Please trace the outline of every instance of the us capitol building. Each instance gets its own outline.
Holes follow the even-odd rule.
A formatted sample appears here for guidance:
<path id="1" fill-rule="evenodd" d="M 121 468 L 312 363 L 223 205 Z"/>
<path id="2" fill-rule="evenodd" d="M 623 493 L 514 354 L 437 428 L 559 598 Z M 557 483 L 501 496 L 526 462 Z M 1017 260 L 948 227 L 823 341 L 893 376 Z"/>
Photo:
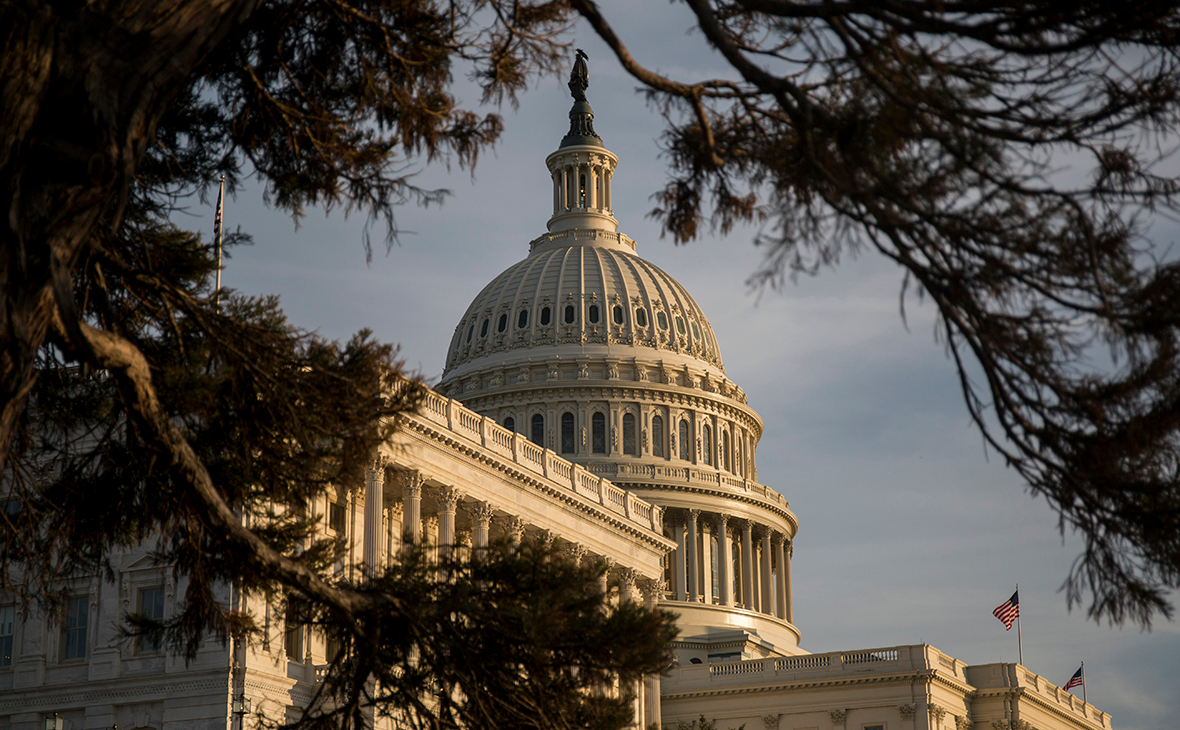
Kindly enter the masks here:
<path id="1" fill-rule="evenodd" d="M 326 532 L 350 545 L 349 571 L 395 558 L 404 539 L 479 547 L 495 536 L 561 537 L 574 559 L 604 561 L 618 600 L 656 603 L 680 615 L 675 667 L 644 682 L 635 709 L 635 727 L 714 718 L 719 729 L 780 730 L 1099 730 L 1112 727 L 1109 716 L 1019 664 L 968 665 L 926 644 L 816 653 L 802 650 L 792 611 L 791 565 L 799 522 L 785 497 L 759 481 L 756 460 L 763 422 L 725 370 L 713 328 L 690 294 L 668 274 L 641 257 L 612 214 L 612 183 L 619 160 L 596 133 L 586 91 L 585 63 L 580 60 L 570 84 L 574 97 L 569 131 L 545 161 L 552 181 L 552 215 L 523 260 L 510 266 L 481 290 L 458 320 L 440 383 L 381 450 L 362 484 L 343 485 L 311 506 Z M 117 579 L 82 578 L 62 623 L 0 600 L 0 730 L 52 730 L 56 719 L 64 730 L 248 730 L 258 712 L 275 719 L 293 717 L 314 691 L 328 649 L 316 633 L 289 625 L 265 603 L 247 606 L 266 623 L 265 638 L 249 646 L 207 642 L 192 663 L 119 635 L 116 626 L 125 613 L 165 616 L 183 593 L 145 545 L 113 557 Z M 224 600 L 241 601 L 227 585 Z"/>

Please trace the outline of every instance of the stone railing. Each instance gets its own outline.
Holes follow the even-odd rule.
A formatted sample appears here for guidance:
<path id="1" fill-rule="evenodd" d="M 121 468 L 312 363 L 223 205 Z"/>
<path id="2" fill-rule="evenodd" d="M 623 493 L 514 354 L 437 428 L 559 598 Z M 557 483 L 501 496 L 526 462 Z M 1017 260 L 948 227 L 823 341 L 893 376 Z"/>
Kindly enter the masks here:
<path id="1" fill-rule="evenodd" d="M 770 658 L 710 664 L 681 666 L 674 669 L 664 686 L 671 691 L 701 689 L 717 685 L 769 683 L 802 679 L 871 673 L 887 673 L 928 668 L 939 652 L 931 646 L 913 645 L 887 648 Z"/>
<path id="2" fill-rule="evenodd" d="M 670 484 L 681 484 L 716 488 L 720 490 L 756 497 L 785 509 L 789 508 L 789 502 L 780 494 L 771 488 L 752 480 L 721 472 L 715 469 L 692 466 L 680 466 L 656 464 L 624 464 L 599 462 L 587 465 L 587 469 L 601 476 L 613 478 L 617 481 L 627 481 L 633 479 Z"/>
<path id="3" fill-rule="evenodd" d="M 1030 691 L 1047 701 L 1072 714 L 1078 715 L 1104 727 L 1110 727 L 1110 715 L 1071 693 L 1050 682 L 1043 677 L 1027 670 L 1022 666 L 1020 675 L 1020 684 L 1026 691 Z"/>
<path id="4" fill-rule="evenodd" d="M 499 426 L 492 420 L 466 408 L 456 401 L 442 396 L 434 391 L 428 389 L 416 416 L 480 446 L 529 472 L 536 474 L 626 520 L 659 535 L 663 535 L 663 511 L 615 485 L 600 475 L 591 472 L 558 456 L 551 451 L 536 445 L 521 435 Z"/>

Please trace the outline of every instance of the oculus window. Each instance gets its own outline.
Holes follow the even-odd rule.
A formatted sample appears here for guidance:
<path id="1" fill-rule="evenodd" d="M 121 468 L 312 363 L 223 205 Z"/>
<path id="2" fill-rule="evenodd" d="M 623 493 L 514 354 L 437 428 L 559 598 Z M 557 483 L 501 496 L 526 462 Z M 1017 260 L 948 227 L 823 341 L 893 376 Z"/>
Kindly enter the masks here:
<path id="1" fill-rule="evenodd" d="M 518 317 L 518 321 L 517 325 L 518 329 L 523 329 L 527 327 L 528 321 L 528 310 L 520 310 Z"/>
<path id="2" fill-rule="evenodd" d="M 667 318 L 664 312 L 660 311 L 656 315 L 657 324 L 659 328 L 664 330 L 668 329 L 668 323 Z"/>
<path id="3" fill-rule="evenodd" d="M 623 312 L 622 307 L 616 305 L 613 309 L 613 316 L 615 324 L 622 325 L 624 321 Z"/>
<path id="4" fill-rule="evenodd" d="M 681 335 L 685 335 L 686 331 L 683 319 L 678 316 L 675 319 L 677 332 Z"/>
<path id="5" fill-rule="evenodd" d="M 476 324 L 472 323 L 467 334 L 466 341 L 467 343 L 471 343 L 470 342 L 474 333 L 475 325 Z"/>
<path id="6" fill-rule="evenodd" d="M 505 313 L 500 316 L 497 327 L 497 332 L 502 333 L 507 329 L 508 315 Z"/>
<path id="7" fill-rule="evenodd" d="M 485 318 L 481 326 L 480 337 L 486 337 L 488 332 L 489 324 L 489 320 Z"/>
<path id="8" fill-rule="evenodd" d="M 564 313 L 564 322 L 567 324 L 573 324 L 575 321 L 575 307 L 572 305 L 566 305 Z"/>
<path id="9" fill-rule="evenodd" d="M 588 309 L 588 319 L 590 323 L 595 324 L 599 323 L 599 307 L 596 305 L 591 305 Z"/>
<path id="10" fill-rule="evenodd" d="M 551 311 L 550 307 L 546 307 L 542 308 L 540 315 L 540 324 L 543 326 L 548 326 L 551 321 Z"/>
<path id="11" fill-rule="evenodd" d="M 646 311 L 641 308 L 635 310 L 635 318 L 636 324 L 640 327 L 647 327 L 647 320 Z"/>

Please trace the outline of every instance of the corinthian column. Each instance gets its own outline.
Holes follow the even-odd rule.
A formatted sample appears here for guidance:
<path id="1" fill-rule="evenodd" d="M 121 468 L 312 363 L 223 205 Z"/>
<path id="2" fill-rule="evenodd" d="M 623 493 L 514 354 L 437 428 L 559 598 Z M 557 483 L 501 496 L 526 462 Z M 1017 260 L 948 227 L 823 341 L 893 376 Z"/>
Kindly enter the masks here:
<path id="1" fill-rule="evenodd" d="M 383 487 L 387 458 L 379 454 L 366 466 L 363 560 L 368 577 L 376 576 L 379 566 L 379 554 L 382 529 Z"/>
<path id="2" fill-rule="evenodd" d="M 786 557 L 784 547 L 785 537 L 776 535 L 774 539 L 775 557 L 778 567 L 778 573 L 776 585 L 777 593 L 777 617 L 787 621 L 787 580 Z"/>
<path id="3" fill-rule="evenodd" d="M 719 576 L 719 592 L 721 605 L 726 606 L 732 605 L 733 588 L 731 575 L 732 567 L 732 549 L 728 526 L 728 516 L 724 514 L 719 514 L 717 520 L 718 545 L 720 554 L 718 558 Z"/>
<path id="4" fill-rule="evenodd" d="M 475 556 L 484 558 L 489 542 L 490 522 L 494 511 L 489 502 L 476 502 L 470 510 L 473 524 L 472 542 Z"/>
<path id="5" fill-rule="evenodd" d="M 762 529 L 762 560 L 761 583 L 761 609 L 764 614 L 774 615 L 775 611 L 772 596 L 771 539 L 771 528 L 765 525 Z"/>
<path id="6" fill-rule="evenodd" d="M 403 534 L 407 536 L 409 543 L 403 547 L 419 544 L 421 539 L 421 496 L 423 479 L 419 471 L 408 471 L 404 477 L 403 490 L 404 503 L 403 516 Z"/>
<path id="7" fill-rule="evenodd" d="M 458 503 L 462 500 L 463 494 L 456 487 L 446 487 L 439 493 L 439 519 L 438 550 L 440 559 L 446 559 L 452 555 L 455 538 L 455 518 Z"/>
<path id="8" fill-rule="evenodd" d="M 688 570 L 687 589 L 687 600 L 691 602 L 699 601 L 700 589 L 699 571 L 698 564 L 698 526 L 699 510 L 691 508 L 688 512 L 685 558 Z"/>
<path id="9" fill-rule="evenodd" d="M 742 583 L 741 588 L 742 604 L 746 609 L 753 610 L 754 606 L 753 579 L 753 545 L 752 532 L 753 524 L 751 520 L 744 519 L 742 529 L 742 551 L 741 560 L 742 574 L 741 579 Z"/>

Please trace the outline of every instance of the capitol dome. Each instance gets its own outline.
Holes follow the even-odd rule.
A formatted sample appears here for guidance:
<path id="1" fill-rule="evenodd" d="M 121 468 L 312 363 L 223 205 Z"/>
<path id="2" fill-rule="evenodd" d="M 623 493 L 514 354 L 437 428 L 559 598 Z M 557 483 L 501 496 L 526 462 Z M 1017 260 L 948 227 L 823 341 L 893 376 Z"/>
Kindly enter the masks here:
<path id="1" fill-rule="evenodd" d="M 529 243 L 528 255 L 499 274 L 473 299 L 454 329 L 438 391 L 546 450 L 664 510 L 665 535 L 676 540 L 678 549 L 666 558 L 663 597 L 679 614 L 686 658 L 797 654 L 799 633 L 792 621 L 789 557 L 798 522 L 782 495 L 758 482 L 755 455 L 764 425 L 739 386 L 727 378 L 713 327 L 688 291 L 662 269 L 636 255 L 636 242 L 619 231 L 612 204 L 612 183 L 618 160 L 593 129 L 593 112 L 584 97 L 587 79 L 584 67 L 570 79 L 574 98 L 569 131 L 546 161 L 552 183 L 552 212 L 546 232 Z"/>

